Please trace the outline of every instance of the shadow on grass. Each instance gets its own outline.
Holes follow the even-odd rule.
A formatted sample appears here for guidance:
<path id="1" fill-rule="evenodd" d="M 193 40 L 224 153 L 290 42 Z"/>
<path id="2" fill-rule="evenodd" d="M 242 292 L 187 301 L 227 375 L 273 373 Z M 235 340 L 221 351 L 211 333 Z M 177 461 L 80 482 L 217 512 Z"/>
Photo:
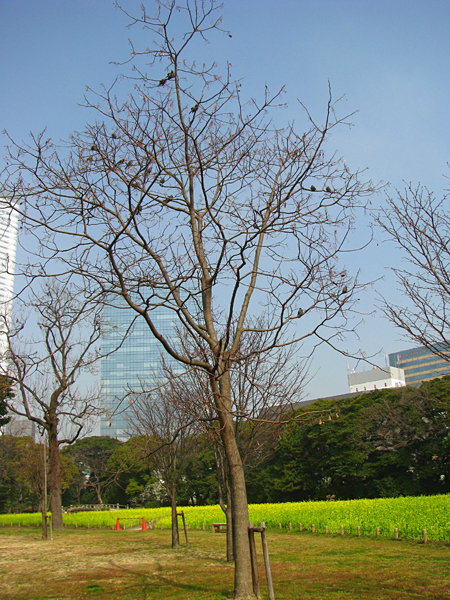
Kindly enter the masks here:
<path id="1" fill-rule="evenodd" d="M 116 569 L 128 575 L 134 576 L 141 580 L 141 592 L 144 598 L 151 598 L 151 592 L 158 588 L 167 587 L 185 593 L 179 597 L 190 598 L 196 597 L 193 594 L 199 594 L 213 596 L 217 598 L 230 598 L 230 590 L 213 590 L 207 585 L 202 586 L 188 583 L 182 583 L 163 574 L 163 567 L 160 563 L 156 562 L 153 568 L 157 570 L 150 575 L 116 564 L 112 561 L 109 563 Z"/>

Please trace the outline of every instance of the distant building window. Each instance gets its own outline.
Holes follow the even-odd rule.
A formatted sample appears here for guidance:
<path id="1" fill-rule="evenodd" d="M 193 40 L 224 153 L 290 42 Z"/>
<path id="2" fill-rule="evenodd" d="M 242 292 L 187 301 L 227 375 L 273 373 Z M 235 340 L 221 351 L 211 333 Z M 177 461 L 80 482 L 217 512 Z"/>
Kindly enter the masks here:
<path id="1" fill-rule="evenodd" d="M 376 389 L 376 384 L 374 384 L 374 389 Z"/>
<path id="2" fill-rule="evenodd" d="M 387 386 L 387 382 L 386 381 L 384 385 L 385 385 L 386 388 Z"/>
<path id="3" fill-rule="evenodd" d="M 356 388 L 356 392 L 358 392 L 358 388 Z"/>
<path id="4" fill-rule="evenodd" d="M 364 386 L 364 391 L 366 391 L 366 386 Z"/>

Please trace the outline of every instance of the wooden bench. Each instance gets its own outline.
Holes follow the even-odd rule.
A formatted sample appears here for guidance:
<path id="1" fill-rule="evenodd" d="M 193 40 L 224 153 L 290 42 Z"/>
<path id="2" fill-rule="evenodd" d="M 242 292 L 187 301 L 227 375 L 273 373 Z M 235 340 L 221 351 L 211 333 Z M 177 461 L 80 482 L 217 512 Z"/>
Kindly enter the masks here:
<path id="1" fill-rule="evenodd" d="M 227 524 L 225 523 L 213 523 L 212 526 L 212 533 L 222 533 L 227 531 Z"/>

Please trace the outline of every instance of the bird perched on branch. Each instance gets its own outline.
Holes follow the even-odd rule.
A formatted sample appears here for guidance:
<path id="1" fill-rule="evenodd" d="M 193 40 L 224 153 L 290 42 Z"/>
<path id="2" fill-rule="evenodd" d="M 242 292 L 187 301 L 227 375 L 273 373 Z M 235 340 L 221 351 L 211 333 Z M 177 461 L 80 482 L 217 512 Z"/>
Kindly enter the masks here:
<path id="1" fill-rule="evenodd" d="M 160 86 L 164 86 L 167 82 L 167 78 L 164 78 L 160 80 L 158 85 Z"/>
<path id="2" fill-rule="evenodd" d="M 195 113 L 197 110 L 199 105 L 197 104 L 193 106 L 190 110 L 191 113 Z"/>
<path id="3" fill-rule="evenodd" d="M 330 187 L 328 185 L 326 188 L 326 192 L 331 193 L 332 191 Z"/>
<path id="4" fill-rule="evenodd" d="M 342 294 L 344 294 L 348 293 L 348 287 L 346 286 L 345 285 L 342 291 Z"/>
<path id="5" fill-rule="evenodd" d="M 298 315 L 297 313 L 298 318 L 302 317 L 304 314 L 304 312 L 302 308 L 301 307 L 298 311 Z"/>
<path id="6" fill-rule="evenodd" d="M 175 74 L 173 70 L 169 72 L 166 79 L 169 80 L 173 79 L 174 77 L 175 79 Z"/>
<path id="7" fill-rule="evenodd" d="M 310 189 L 313 193 L 314 192 L 316 191 L 316 187 L 313 185 L 311 185 Z"/>

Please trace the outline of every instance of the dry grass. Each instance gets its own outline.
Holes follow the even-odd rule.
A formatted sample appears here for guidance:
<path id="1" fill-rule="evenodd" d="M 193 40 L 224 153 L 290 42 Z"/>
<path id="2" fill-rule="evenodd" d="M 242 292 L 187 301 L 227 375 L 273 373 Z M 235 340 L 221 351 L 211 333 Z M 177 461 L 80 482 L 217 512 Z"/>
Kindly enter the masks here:
<path id="1" fill-rule="evenodd" d="M 43 542 L 37 529 L 1 528 L 0 533 L 0 597 L 5 600 L 61 600 L 100 599 L 135 600 L 139 599 L 170 600 L 192 598 L 206 600 L 228 599 L 233 586 L 233 567 L 224 560 L 225 536 L 200 531 L 190 531 L 190 549 L 182 547 L 174 552 L 170 547 L 170 532 L 166 530 L 117 532 L 108 530 L 74 530 L 55 532 L 53 542 Z M 424 545 L 408 541 L 396 541 L 294 533 L 267 532 L 276 600 L 299 599 L 403 600 L 416 598 L 439 600 L 450 599 L 450 546 L 443 544 Z M 261 555 L 259 555 L 262 597 L 267 599 Z"/>

